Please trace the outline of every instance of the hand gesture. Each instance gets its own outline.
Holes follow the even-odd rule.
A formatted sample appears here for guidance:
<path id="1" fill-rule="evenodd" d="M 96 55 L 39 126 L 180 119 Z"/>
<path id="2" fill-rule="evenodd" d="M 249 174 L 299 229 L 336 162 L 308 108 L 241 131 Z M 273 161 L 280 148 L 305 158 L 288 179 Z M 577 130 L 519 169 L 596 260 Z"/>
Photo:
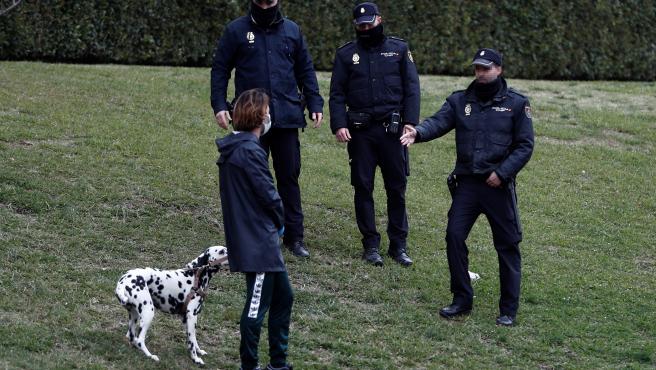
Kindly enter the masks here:
<path id="1" fill-rule="evenodd" d="M 405 126 L 404 124 L 403 134 L 400 138 L 401 144 L 408 147 L 415 142 L 416 137 L 417 133 L 416 129 L 411 125 L 406 124 Z"/>

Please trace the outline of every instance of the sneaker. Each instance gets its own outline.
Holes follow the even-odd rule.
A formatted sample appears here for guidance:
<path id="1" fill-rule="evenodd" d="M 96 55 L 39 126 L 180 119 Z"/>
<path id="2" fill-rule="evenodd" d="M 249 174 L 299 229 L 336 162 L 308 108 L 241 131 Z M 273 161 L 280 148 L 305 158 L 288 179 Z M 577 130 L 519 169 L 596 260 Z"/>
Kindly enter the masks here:
<path id="1" fill-rule="evenodd" d="M 516 325 L 516 320 L 514 316 L 506 315 L 500 315 L 496 320 L 496 325 L 501 326 L 511 327 Z"/>

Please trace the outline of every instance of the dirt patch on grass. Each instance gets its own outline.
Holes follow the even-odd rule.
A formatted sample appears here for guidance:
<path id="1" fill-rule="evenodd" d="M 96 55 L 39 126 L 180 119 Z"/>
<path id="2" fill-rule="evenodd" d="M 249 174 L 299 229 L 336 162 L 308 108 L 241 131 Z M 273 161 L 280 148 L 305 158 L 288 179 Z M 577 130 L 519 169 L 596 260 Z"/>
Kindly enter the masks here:
<path id="1" fill-rule="evenodd" d="M 654 257 L 650 256 L 641 256 L 634 259 L 634 263 L 635 263 L 637 268 L 641 270 L 652 271 L 655 269 L 656 264 L 656 260 Z"/>
<path id="2" fill-rule="evenodd" d="M 56 139 L 34 140 L 29 140 L 25 139 L 17 141 L 2 141 L 7 145 L 12 148 L 30 148 L 41 145 L 59 146 L 66 147 L 73 147 L 75 144 L 75 140 L 68 138 L 62 138 L 60 139 Z"/>

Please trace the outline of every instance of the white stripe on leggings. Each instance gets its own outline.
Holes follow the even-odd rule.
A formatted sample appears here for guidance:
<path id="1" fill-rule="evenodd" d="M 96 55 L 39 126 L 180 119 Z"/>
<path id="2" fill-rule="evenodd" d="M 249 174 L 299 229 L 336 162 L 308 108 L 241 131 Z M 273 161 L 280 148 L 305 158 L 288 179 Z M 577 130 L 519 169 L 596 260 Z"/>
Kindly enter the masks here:
<path id="1" fill-rule="evenodd" d="M 253 292 L 250 305 L 248 316 L 250 318 L 257 318 L 258 313 L 259 309 L 262 290 L 263 282 L 266 273 L 257 273 L 253 289 Z"/>

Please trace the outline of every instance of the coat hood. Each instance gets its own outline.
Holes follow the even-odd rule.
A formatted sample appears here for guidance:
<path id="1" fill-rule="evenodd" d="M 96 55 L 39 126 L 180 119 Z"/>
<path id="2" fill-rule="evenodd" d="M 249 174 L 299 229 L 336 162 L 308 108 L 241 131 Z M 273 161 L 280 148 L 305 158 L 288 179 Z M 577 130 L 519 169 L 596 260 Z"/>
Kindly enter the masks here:
<path id="1" fill-rule="evenodd" d="M 246 141 L 251 141 L 259 145 L 259 141 L 257 137 L 253 134 L 249 132 L 234 132 L 229 134 L 222 138 L 217 138 L 215 142 L 217 146 L 218 150 L 221 155 L 217 163 L 222 163 L 228 160 L 232 154 L 236 149 L 240 147 L 239 143 Z"/>

